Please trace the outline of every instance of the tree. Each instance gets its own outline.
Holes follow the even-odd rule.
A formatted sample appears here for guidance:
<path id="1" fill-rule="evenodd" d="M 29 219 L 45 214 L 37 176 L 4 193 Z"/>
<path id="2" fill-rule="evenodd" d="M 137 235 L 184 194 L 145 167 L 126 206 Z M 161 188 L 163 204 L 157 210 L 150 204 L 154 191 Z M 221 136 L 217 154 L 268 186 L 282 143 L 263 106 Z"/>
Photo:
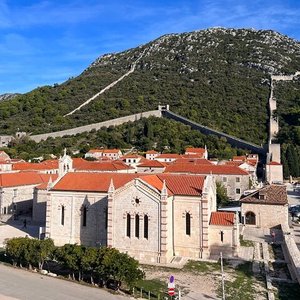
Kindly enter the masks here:
<path id="1" fill-rule="evenodd" d="M 221 207 L 226 205 L 229 201 L 229 196 L 228 198 L 226 189 L 222 183 L 217 181 L 216 184 L 217 202 L 218 207 Z"/>

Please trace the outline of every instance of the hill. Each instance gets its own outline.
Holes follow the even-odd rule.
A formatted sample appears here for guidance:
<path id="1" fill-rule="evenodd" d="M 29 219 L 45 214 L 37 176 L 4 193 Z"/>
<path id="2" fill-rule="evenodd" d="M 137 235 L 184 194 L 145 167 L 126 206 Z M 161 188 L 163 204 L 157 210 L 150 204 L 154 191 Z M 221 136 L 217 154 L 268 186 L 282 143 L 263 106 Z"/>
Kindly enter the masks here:
<path id="1" fill-rule="evenodd" d="M 212 28 L 188 33 L 166 35 L 139 47 L 127 50 L 121 53 L 103 55 L 90 65 L 82 74 L 59 85 L 39 87 L 31 92 L 0 103 L 0 130 L 2 134 L 15 132 L 18 127 L 23 131 L 37 133 L 55 131 L 157 108 L 159 103 L 168 104 L 173 111 L 203 124 L 258 144 L 263 143 L 267 140 L 267 125 L 268 115 L 267 104 L 271 74 L 287 74 L 294 73 L 300 65 L 300 44 L 296 41 L 273 31 L 265 30 Z M 125 78 L 111 89 L 102 94 L 89 104 L 68 117 L 63 117 L 103 88 L 130 70 L 131 66 L 140 57 L 134 72 Z"/>

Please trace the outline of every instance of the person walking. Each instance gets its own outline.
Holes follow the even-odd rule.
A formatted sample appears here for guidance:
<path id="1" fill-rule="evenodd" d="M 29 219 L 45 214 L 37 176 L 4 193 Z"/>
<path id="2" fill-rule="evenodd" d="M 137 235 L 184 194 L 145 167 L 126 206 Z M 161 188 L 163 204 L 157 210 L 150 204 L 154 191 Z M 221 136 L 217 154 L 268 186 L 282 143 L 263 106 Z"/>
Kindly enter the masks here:
<path id="1" fill-rule="evenodd" d="M 27 228 L 27 220 L 25 218 L 23 221 L 23 228 Z"/>

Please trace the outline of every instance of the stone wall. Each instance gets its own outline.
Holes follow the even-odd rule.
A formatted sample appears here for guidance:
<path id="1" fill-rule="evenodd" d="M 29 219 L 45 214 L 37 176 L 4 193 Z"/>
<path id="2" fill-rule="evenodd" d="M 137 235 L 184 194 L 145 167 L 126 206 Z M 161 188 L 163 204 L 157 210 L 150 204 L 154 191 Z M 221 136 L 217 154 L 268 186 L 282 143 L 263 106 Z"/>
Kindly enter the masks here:
<path id="1" fill-rule="evenodd" d="M 46 219 L 46 236 L 52 238 L 58 247 L 67 243 L 76 243 L 89 246 L 106 245 L 107 237 L 105 222 L 106 217 L 107 199 L 107 194 L 95 193 L 64 192 L 52 191 L 48 193 Z M 86 226 L 83 226 L 83 208 L 84 204 L 87 208 Z M 64 207 L 64 224 L 62 224 L 61 219 L 63 207 Z"/>
<path id="2" fill-rule="evenodd" d="M 34 140 L 35 142 L 39 142 L 43 140 L 45 140 L 49 137 L 53 137 L 53 138 L 66 136 L 69 135 L 75 135 L 79 133 L 85 132 L 89 132 L 93 130 L 99 130 L 103 127 L 116 126 L 126 123 L 130 121 L 133 122 L 138 120 L 142 118 L 149 118 L 150 116 L 161 117 L 161 111 L 159 110 L 152 110 L 154 111 L 149 111 L 135 114 L 102 122 L 87 125 L 60 131 L 30 136 L 30 139 Z"/>
<path id="3" fill-rule="evenodd" d="M 281 227 L 282 227 L 284 242 L 285 249 L 291 264 L 293 270 L 299 284 L 300 284 L 300 252 L 297 246 L 289 228 L 287 224 L 282 224 Z"/>
<path id="4" fill-rule="evenodd" d="M 269 228 L 280 225 L 281 224 L 286 224 L 288 221 L 288 205 L 272 205 L 262 204 L 246 203 L 242 203 L 241 210 L 241 215 L 245 218 L 246 213 L 250 211 L 254 213 L 256 217 L 256 224 L 254 225 L 244 225 L 249 226 L 261 228 Z"/>
<path id="5" fill-rule="evenodd" d="M 27 185 L 25 186 L 21 186 L 2 188 L 1 199 L 1 214 L 10 214 L 31 213 L 33 202 L 33 197 L 34 189 L 36 185 Z"/>

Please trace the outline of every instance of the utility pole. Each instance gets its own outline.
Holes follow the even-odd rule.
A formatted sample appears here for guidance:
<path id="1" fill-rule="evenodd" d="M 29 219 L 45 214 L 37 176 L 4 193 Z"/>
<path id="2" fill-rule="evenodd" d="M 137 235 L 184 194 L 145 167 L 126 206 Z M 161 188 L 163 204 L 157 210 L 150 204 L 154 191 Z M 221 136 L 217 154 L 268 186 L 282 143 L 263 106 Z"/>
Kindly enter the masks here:
<path id="1" fill-rule="evenodd" d="M 221 253 L 220 251 L 221 270 L 222 282 L 222 300 L 225 300 L 225 293 L 224 278 L 223 263 L 222 251 Z"/>

